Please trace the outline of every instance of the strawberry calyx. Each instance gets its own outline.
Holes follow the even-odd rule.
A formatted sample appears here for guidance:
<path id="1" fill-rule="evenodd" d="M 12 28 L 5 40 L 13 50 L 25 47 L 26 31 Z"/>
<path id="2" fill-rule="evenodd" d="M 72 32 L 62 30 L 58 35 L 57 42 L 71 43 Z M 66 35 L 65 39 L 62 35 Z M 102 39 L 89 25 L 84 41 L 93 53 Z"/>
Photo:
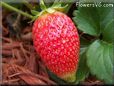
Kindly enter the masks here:
<path id="1" fill-rule="evenodd" d="M 46 5 L 45 5 L 43 0 L 40 0 L 40 7 L 42 11 L 40 12 L 39 12 L 35 10 L 31 10 L 31 12 L 34 16 L 32 20 L 33 21 L 37 19 L 38 17 L 47 13 L 54 13 L 56 11 L 64 12 L 64 11 L 68 6 L 68 4 L 67 4 L 64 6 L 62 6 L 60 2 L 58 2 L 55 0 L 55 1 L 52 6 L 47 8 Z"/>

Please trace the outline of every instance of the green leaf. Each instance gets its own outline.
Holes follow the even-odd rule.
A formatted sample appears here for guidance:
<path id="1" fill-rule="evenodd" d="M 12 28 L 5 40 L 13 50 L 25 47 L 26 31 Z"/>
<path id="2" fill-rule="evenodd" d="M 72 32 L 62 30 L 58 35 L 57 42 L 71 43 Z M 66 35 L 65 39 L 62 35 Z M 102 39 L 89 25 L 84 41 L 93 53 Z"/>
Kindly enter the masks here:
<path id="1" fill-rule="evenodd" d="M 105 37 L 103 37 L 105 41 L 110 42 L 112 42 L 113 37 L 112 35 L 112 31 L 113 25 L 112 27 L 113 23 L 112 25 L 113 22 L 112 22 L 114 19 L 113 12 L 113 8 L 111 4 L 110 7 L 102 7 L 108 3 L 103 3 L 103 2 L 99 5 L 101 5 L 101 7 L 97 6 L 99 7 L 94 6 L 96 7 L 89 6 L 91 7 L 81 7 L 79 6 L 77 11 L 76 9 L 73 13 L 74 16 L 73 19 L 78 28 L 79 29 L 85 33 L 89 34 L 90 35 L 96 36 L 99 37 L 103 32 L 103 36 Z M 92 3 L 90 4 L 94 4 L 96 3 Z M 85 3 L 86 5 L 88 4 L 86 3 Z M 106 36 L 109 35 L 111 36 Z"/>
<path id="2" fill-rule="evenodd" d="M 97 11 L 97 8 L 95 7 L 79 7 L 78 10 L 74 11 L 74 13 L 73 13 L 75 17 L 73 19 L 76 24 L 77 24 L 78 28 L 79 29 L 85 33 L 95 36 L 98 36 L 100 32 L 99 26 L 100 28 L 99 20 L 100 22 L 99 18 L 100 19 L 98 15 L 99 15 Z"/>
<path id="3" fill-rule="evenodd" d="M 35 10 L 31 10 L 32 15 L 37 15 L 41 12 L 39 12 Z"/>
<path id="4" fill-rule="evenodd" d="M 114 21 L 113 11 L 113 7 L 99 7 L 98 10 L 99 15 L 100 19 L 99 23 L 100 21 L 100 27 L 102 33 L 104 30 L 110 22 L 112 22 L 113 19 Z M 107 3 L 102 3 L 102 5 L 105 4 Z"/>
<path id="5" fill-rule="evenodd" d="M 106 83 L 111 84 L 112 84 L 114 80 L 113 75 L 114 62 L 113 51 L 113 45 L 109 44 L 103 41 L 97 40 L 91 44 L 86 54 L 87 54 L 87 62 L 88 66 L 90 69 L 91 73 L 100 79 L 105 81 Z"/>
<path id="6" fill-rule="evenodd" d="M 58 7 L 61 7 L 61 3 L 60 0 L 54 0 L 52 7 L 56 7 L 54 6 Z"/>
<path id="7" fill-rule="evenodd" d="M 77 84 L 81 81 L 85 80 L 86 76 L 87 77 L 89 73 L 89 68 L 87 67 L 86 60 L 86 54 L 85 56 L 87 48 L 85 47 L 86 48 L 81 48 L 80 53 L 80 57 L 78 69 L 76 75 L 76 82 L 75 83 Z"/>
<path id="8" fill-rule="evenodd" d="M 43 11 L 44 9 L 45 11 L 46 7 L 44 3 L 44 0 L 40 0 L 40 6 Z"/>
<path id="9" fill-rule="evenodd" d="M 113 33 L 114 31 L 113 27 L 114 29 L 114 20 L 113 20 L 110 22 L 109 23 L 105 28 L 102 34 L 103 34 L 103 40 L 108 41 L 106 42 L 111 42 L 112 44 L 114 35 Z"/>
<path id="10" fill-rule="evenodd" d="M 64 5 L 66 6 L 60 6 L 62 7 L 57 6 L 53 7 L 52 8 L 58 11 L 64 12 L 67 7 L 68 9 L 68 4 Z"/>

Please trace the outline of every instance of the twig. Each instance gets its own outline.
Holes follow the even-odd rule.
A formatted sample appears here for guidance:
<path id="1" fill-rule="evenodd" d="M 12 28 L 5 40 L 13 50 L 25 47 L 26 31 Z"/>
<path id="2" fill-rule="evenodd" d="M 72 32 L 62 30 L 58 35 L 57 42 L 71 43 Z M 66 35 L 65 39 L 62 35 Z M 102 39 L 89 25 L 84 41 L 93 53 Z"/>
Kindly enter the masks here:
<path id="1" fill-rule="evenodd" d="M 32 33 L 30 32 L 26 34 L 21 36 L 22 40 L 31 41 L 32 41 Z"/>
<path id="2" fill-rule="evenodd" d="M 4 43 L 2 47 L 2 49 L 10 50 L 9 49 L 11 50 L 13 48 L 17 48 L 21 46 L 19 44 L 21 43 L 16 42 L 18 43 L 14 42 L 13 44 L 9 43 Z"/>
<path id="3" fill-rule="evenodd" d="M 9 33 L 7 29 L 2 25 L 3 31 L 3 36 L 5 36 Z"/>
<path id="4" fill-rule="evenodd" d="M 23 67 L 21 67 L 17 65 L 12 65 L 12 67 L 14 71 L 20 73 L 18 72 L 22 72 L 19 74 L 21 75 L 25 74 L 30 76 L 30 75 L 34 77 L 38 78 L 50 83 L 51 84 L 56 84 L 56 83 L 52 81 L 47 78 L 40 75 L 34 73 Z"/>
<path id="5" fill-rule="evenodd" d="M 50 83 L 51 84 L 56 84 L 56 83 L 50 80 L 49 79 L 37 74 L 29 73 L 27 74 L 41 79 L 45 81 Z M 25 74 L 26 74 L 26 73 L 25 72 Z"/>
<path id="6" fill-rule="evenodd" d="M 4 37 L 2 37 L 3 40 L 10 43 L 11 41 L 11 39 Z"/>
<path id="7" fill-rule="evenodd" d="M 80 84 L 85 85 L 89 86 L 88 85 L 90 86 L 93 85 L 100 85 L 104 84 L 100 81 L 96 81 L 92 82 L 83 82 Z"/>
<path id="8" fill-rule="evenodd" d="M 23 59 L 18 49 L 13 49 L 14 53 L 15 56 L 17 60 L 16 60 L 15 64 L 22 65 L 24 65 L 22 63 L 26 60 L 24 59 Z M 14 61 L 14 60 L 13 59 L 13 61 Z"/>
<path id="9" fill-rule="evenodd" d="M 10 50 L 2 50 L 2 55 L 11 56 L 12 56 L 12 51 Z"/>
<path id="10" fill-rule="evenodd" d="M 21 18 L 21 14 L 18 14 L 16 19 L 13 25 L 13 27 L 19 26 L 18 25 L 19 23 Z"/>
<path id="11" fill-rule="evenodd" d="M 19 81 L 21 79 L 14 79 L 10 80 L 6 80 L 0 81 L 0 85 L 1 84 L 13 83 Z"/>
<path id="12" fill-rule="evenodd" d="M 84 34 L 86 33 L 82 32 L 80 35 L 80 37 Z"/>
<path id="13" fill-rule="evenodd" d="M 9 78 L 17 76 L 21 74 L 22 73 L 17 73 L 13 74 L 7 77 L 9 77 Z"/>
<path id="14" fill-rule="evenodd" d="M 46 76 L 49 77 L 47 71 L 46 73 L 46 68 L 39 60 L 39 65 L 42 70 L 44 71 Z"/>
<path id="15" fill-rule="evenodd" d="M 20 46 L 20 50 L 21 49 L 26 59 L 28 59 L 28 57 L 26 53 L 28 52 L 23 48 L 23 44 L 21 42 Z"/>

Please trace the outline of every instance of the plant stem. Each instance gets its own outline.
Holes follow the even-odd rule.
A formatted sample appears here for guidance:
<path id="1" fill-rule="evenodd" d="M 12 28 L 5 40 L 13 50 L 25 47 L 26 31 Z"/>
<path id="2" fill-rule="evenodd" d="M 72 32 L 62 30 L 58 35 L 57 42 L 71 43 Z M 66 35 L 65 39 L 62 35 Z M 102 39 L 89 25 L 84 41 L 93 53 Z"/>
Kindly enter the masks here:
<path id="1" fill-rule="evenodd" d="M 7 3 L 1 1 L 1 5 L 4 7 L 6 7 L 6 8 L 14 11 L 18 13 L 22 14 L 22 15 L 27 17 L 33 19 L 33 16 L 20 10 L 12 6 L 7 4 Z"/>

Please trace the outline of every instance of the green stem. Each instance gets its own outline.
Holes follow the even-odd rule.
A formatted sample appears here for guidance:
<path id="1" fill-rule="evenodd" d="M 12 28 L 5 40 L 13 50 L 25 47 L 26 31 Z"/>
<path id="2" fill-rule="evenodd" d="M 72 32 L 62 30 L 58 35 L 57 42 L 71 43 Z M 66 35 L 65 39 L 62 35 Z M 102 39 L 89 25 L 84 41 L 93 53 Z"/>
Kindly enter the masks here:
<path id="1" fill-rule="evenodd" d="M 7 8 L 8 9 L 12 10 L 18 13 L 22 14 L 22 15 L 27 17 L 33 19 L 33 16 L 20 10 L 14 7 L 9 5 L 6 3 L 1 1 L 1 2 L 0 6 L 1 4 L 2 6 Z"/>

